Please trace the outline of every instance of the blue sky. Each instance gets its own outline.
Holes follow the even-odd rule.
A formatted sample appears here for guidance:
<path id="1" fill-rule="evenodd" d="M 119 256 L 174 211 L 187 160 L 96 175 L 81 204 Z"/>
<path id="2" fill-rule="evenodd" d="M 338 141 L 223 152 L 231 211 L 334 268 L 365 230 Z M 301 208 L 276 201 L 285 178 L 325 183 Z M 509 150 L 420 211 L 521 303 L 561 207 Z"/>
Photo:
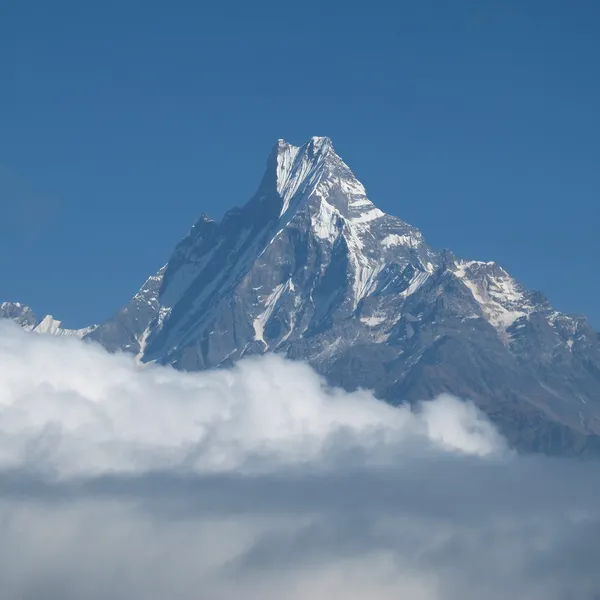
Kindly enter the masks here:
<path id="1" fill-rule="evenodd" d="M 270 148 L 279 137 L 298 144 L 315 135 L 328 135 L 379 207 L 419 227 L 432 246 L 450 248 L 463 257 L 497 261 L 529 287 L 543 290 L 560 310 L 586 314 L 600 327 L 599 221 L 600 217 L 600 4 L 595 0 L 498 0 L 347 3 L 339 1 L 270 2 L 120 1 L 33 1 L 4 3 L 0 18 L 0 299 L 26 301 L 40 314 L 50 312 L 73 327 L 103 320 L 128 299 L 147 276 L 158 269 L 201 211 L 219 217 L 228 207 L 243 203 L 255 192 Z"/>

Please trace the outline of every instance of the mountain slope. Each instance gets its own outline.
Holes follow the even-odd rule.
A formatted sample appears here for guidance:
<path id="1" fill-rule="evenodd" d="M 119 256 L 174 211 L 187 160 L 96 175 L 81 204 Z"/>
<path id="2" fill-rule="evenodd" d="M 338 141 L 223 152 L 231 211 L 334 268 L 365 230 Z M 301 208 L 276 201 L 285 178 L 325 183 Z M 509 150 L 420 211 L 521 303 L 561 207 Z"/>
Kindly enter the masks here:
<path id="1" fill-rule="evenodd" d="M 421 274 L 422 279 L 435 267 L 436 255 L 425 246 L 418 231 L 396 218 L 385 215 L 368 200 L 362 186 L 332 149 L 331 142 L 324 138 L 314 138 L 300 149 L 279 141 L 269 161 L 266 174 L 256 195 L 245 207 L 228 212 L 218 225 L 204 216 L 178 247 L 166 268 L 160 302 L 167 315 L 159 327 L 154 329 L 148 339 L 146 359 L 166 361 L 185 369 L 212 366 L 250 354 L 288 347 L 296 341 L 310 338 L 357 313 L 363 300 L 395 269 L 405 277 Z"/>
<path id="2" fill-rule="evenodd" d="M 349 389 L 368 386 L 389 402 L 417 401 L 446 391 L 477 402 L 519 449 L 561 453 L 594 450 L 600 433 L 600 340 L 585 320 L 557 313 L 540 293 L 527 291 L 497 264 L 459 260 L 450 253 L 431 250 L 417 229 L 375 207 L 352 172 L 335 152 L 329 138 L 314 138 L 299 148 L 281 140 L 274 146 L 258 191 L 245 206 L 229 211 L 218 224 L 204 214 L 177 247 L 169 261 L 116 316 L 86 335 L 112 350 L 132 351 L 141 361 L 155 361 L 190 370 L 228 365 L 246 355 L 275 351 L 309 362 L 333 383 Z"/>

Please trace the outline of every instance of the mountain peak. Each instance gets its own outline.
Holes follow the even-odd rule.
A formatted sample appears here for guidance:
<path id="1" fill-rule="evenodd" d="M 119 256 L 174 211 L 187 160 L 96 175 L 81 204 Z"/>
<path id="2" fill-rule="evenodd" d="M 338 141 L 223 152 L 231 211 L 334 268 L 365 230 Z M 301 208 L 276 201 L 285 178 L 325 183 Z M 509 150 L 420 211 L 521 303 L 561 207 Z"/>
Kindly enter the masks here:
<path id="1" fill-rule="evenodd" d="M 306 142 L 302 146 L 297 146 L 288 142 L 284 138 L 279 138 L 277 141 L 276 148 L 279 149 L 288 147 L 289 148 L 301 149 L 302 148 L 310 148 L 314 150 L 318 150 L 326 147 L 333 150 L 333 145 L 332 141 L 329 137 L 325 136 L 313 136 Z"/>
<path id="2" fill-rule="evenodd" d="M 278 140 L 269 165 L 267 179 L 272 182 L 274 176 L 277 193 L 281 199 L 280 212 L 279 216 L 290 215 L 309 203 L 317 207 L 323 203 L 331 206 L 330 210 L 324 207 L 325 212 L 331 215 L 338 214 L 345 217 L 359 218 L 363 213 L 375 211 L 371 217 L 384 215 L 368 199 L 364 188 L 354 175 L 349 167 L 335 151 L 331 139 L 324 136 L 314 136 L 301 146 L 295 146 L 282 139 Z"/>
<path id="3" fill-rule="evenodd" d="M 94 330 L 96 326 L 92 326 L 79 329 L 69 329 L 62 326 L 62 322 L 49 315 L 41 319 L 37 317 L 29 306 L 18 302 L 2 302 L 0 305 L 0 319 L 8 319 L 13 321 L 27 331 L 32 331 L 39 334 L 49 334 L 59 336 L 68 336 L 83 337 Z"/>
<path id="4" fill-rule="evenodd" d="M 40 321 L 26 305 L 0 302 L 0 315 L 35 333 L 84 337 L 97 341 L 110 351 L 126 351 L 144 363 L 156 361 L 187 370 L 230 365 L 244 356 L 276 351 L 309 362 L 332 383 L 349 389 L 374 388 L 378 396 L 393 403 L 416 401 L 445 392 L 469 399 L 485 410 L 520 449 L 581 451 L 586 447 L 600 449 L 600 339 L 584 320 L 557 313 L 540 294 L 528 291 L 496 263 L 459 259 L 448 251 L 438 252 L 428 246 L 419 230 L 375 207 L 361 183 L 334 149 L 330 138 L 313 136 L 300 147 L 278 139 L 258 190 L 243 207 L 229 210 L 218 224 L 203 213 L 165 265 L 144 283 L 138 293 L 110 319 L 93 330 L 68 330 L 49 315 Z"/>
<path id="5" fill-rule="evenodd" d="M 310 140 L 299 146 L 290 143 L 282 139 L 278 140 L 273 150 L 273 154 L 277 157 L 278 171 L 278 178 L 281 174 L 281 168 L 285 169 L 292 166 L 295 160 L 306 163 L 310 163 L 314 166 L 321 164 L 329 157 L 336 157 L 340 160 L 335 153 L 331 139 L 326 137 L 313 136 Z"/>
<path id="6" fill-rule="evenodd" d="M 277 191 L 282 200 L 280 216 L 284 215 L 288 210 L 294 197 L 299 193 L 305 192 L 310 188 L 315 186 L 320 180 L 331 145 L 327 138 L 312 137 L 310 141 L 299 147 L 280 140 L 278 146 L 276 168 L 276 181 Z"/>
<path id="7" fill-rule="evenodd" d="M 314 150 L 319 150 L 324 149 L 329 150 L 333 150 L 333 144 L 330 138 L 325 136 L 313 136 L 306 144 L 306 146 L 311 148 Z"/>

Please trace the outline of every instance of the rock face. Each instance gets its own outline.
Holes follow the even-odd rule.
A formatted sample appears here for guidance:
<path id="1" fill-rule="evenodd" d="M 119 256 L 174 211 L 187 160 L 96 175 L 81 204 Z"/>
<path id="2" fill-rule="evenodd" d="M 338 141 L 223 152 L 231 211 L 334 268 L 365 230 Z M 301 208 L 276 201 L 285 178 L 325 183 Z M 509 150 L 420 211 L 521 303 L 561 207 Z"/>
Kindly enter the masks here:
<path id="1" fill-rule="evenodd" d="M 160 310 L 159 294 L 163 279 L 165 267 L 162 267 L 155 276 L 149 277 L 135 296 L 109 320 L 93 329 L 86 337 L 98 342 L 111 352 L 121 351 L 133 353 L 139 358 L 143 358 L 147 337 L 154 327 L 158 326 Z"/>
<path id="2" fill-rule="evenodd" d="M 328 138 L 314 138 L 299 148 L 280 140 L 274 148 L 258 191 L 245 206 L 228 211 L 219 224 L 203 214 L 164 266 L 147 281 L 137 295 L 107 322 L 83 334 L 110 349 L 135 353 L 141 361 L 155 361 L 188 370 L 225 366 L 247 355 L 278 351 L 294 359 L 307 360 L 331 382 L 349 389 L 368 387 L 390 403 L 411 402 L 448 392 L 473 400 L 493 419 L 513 444 L 521 450 L 566 454 L 596 452 L 600 447 L 600 338 L 584 319 L 557 313 L 540 293 L 527 291 L 497 264 L 460 260 L 449 252 L 430 249 L 417 229 L 375 208 L 364 188 L 337 154 Z M 25 307 L 13 305 L 2 314 L 30 328 L 35 319 Z"/>

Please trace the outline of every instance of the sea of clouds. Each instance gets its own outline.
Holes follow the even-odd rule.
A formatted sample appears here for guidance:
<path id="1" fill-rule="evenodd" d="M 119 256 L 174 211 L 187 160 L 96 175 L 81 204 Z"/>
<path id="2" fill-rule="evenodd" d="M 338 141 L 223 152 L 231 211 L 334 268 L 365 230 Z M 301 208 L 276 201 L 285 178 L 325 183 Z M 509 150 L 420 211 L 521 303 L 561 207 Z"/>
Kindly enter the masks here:
<path id="1" fill-rule="evenodd" d="M 600 471 L 597 463 L 517 456 L 474 405 L 446 395 L 412 408 L 391 408 L 366 391 L 348 392 L 330 388 L 309 366 L 273 355 L 241 361 L 235 368 L 188 374 L 157 365 L 138 366 L 130 356 L 108 354 L 96 344 L 26 333 L 10 323 L 0 323 L 0 595 L 3 600 L 282 600 L 506 600 L 591 600 L 600 597 Z"/>

